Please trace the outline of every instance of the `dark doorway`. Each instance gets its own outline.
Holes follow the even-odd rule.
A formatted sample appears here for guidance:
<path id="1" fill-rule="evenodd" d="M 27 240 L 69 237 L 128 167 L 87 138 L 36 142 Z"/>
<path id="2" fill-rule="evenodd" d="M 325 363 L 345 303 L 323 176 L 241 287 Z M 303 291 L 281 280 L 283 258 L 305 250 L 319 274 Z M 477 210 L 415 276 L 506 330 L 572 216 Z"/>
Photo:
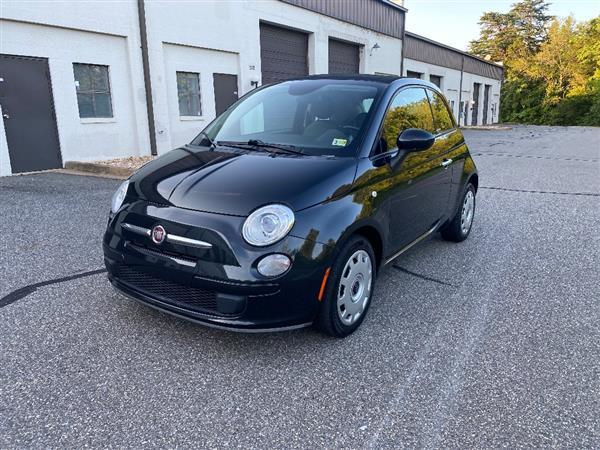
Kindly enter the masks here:
<path id="1" fill-rule="evenodd" d="M 484 92 L 483 113 L 483 123 L 485 126 L 488 122 L 488 115 L 489 101 L 489 97 L 491 85 L 485 85 L 484 88 Z"/>
<path id="2" fill-rule="evenodd" d="M 286 28 L 260 23 L 260 40 L 262 83 L 266 84 L 308 75 L 308 34 Z"/>
<path id="3" fill-rule="evenodd" d="M 63 167 L 62 165 L 47 58 L 33 58 L 0 54 L 0 100 L 12 172 L 17 173 L 57 168 Z"/>
<path id="4" fill-rule="evenodd" d="M 480 88 L 481 84 L 479 83 L 474 83 L 473 88 L 473 96 L 472 113 L 471 117 L 472 117 L 471 125 L 475 125 L 474 126 L 478 124 L 478 114 L 479 100 Z"/>
<path id="5" fill-rule="evenodd" d="M 464 126 L 468 125 L 467 124 L 467 114 L 468 110 L 467 106 L 467 102 L 463 101 L 461 101 L 459 105 L 459 118 L 458 122 Z"/>
<path id="6" fill-rule="evenodd" d="M 360 47 L 358 44 L 354 44 L 332 39 L 329 39 L 329 57 L 328 70 L 329 74 L 358 74 L 360 71 Z"/>
<path id="7" fill-rule="evenodd" d="M 238 100 L 238 82 L 237 75 L 228 74 L 214 73 L 213 76 L 213 80 L 215 100 L 216 115 L 218 116 L 228 109 L 230 106 Z"/>

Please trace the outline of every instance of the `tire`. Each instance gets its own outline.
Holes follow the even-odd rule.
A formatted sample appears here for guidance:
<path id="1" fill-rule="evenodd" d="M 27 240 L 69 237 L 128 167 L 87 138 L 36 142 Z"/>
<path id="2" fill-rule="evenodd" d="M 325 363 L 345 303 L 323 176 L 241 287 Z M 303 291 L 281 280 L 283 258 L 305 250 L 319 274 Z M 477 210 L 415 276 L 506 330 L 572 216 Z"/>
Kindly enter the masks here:
<path id="1" fill-rule="evenodd" d="M 376 274 L 376 262 L 373 250 L 368 240 L 360 236 L 355 236 L 343 245 L 331 269 L 330 275 L 327 281 L 326 294 L 322 302 L 315 324 L 319 330 L 331 336 L 340 338 L 345 337 L 352 333 L 360 326 L 368 311 L 371 301 L 375 284 Z"/>
<path id="2" fill-rule="evenodd" d="M 462 195 L 456 214 L 451 220 L 441 231 L 442 237 L 446 240 L 456 242 L 463 242 L 469 235 L 471 230 L 475 212 L 476 200 L 476 192 L 474 187 L 470 182 Z"/>

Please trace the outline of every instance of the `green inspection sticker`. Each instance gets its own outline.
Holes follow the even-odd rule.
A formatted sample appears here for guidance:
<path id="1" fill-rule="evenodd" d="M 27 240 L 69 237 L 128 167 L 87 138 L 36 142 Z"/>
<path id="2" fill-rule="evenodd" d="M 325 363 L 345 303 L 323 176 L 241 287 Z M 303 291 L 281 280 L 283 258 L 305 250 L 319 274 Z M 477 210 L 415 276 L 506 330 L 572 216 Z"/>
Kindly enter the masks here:
<path id="1" fill-rule="evenodd" d="M 346 146 L 348 141 L 349 140 L 345 139 L 335 138 L 334 140 L 333 138 L 332 145 L 335 146 Z"/>

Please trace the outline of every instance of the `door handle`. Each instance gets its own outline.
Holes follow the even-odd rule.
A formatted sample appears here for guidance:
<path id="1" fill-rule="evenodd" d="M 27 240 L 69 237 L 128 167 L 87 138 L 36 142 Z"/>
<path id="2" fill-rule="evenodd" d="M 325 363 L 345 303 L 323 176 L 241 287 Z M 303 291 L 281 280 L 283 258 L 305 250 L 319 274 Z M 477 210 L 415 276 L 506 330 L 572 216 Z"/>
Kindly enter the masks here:
<path id="1" fill-rule="evenodd" d="M 450 165 L 453 161 L 452 159 L 444 159 L 441 164 L 442 167 L 446 167 Z"/>

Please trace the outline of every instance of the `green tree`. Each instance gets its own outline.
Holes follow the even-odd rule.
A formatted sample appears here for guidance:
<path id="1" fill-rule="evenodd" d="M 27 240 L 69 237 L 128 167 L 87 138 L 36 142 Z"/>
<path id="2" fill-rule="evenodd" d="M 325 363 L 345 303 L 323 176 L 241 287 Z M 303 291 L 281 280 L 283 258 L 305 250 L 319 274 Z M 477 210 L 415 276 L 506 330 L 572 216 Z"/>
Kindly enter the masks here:
<path id="1" fill-rule="evenodd" d="M 580 25 L 578 29 L 578 34 L 576 38 L 579 48 L 577 57 L 581 65 L 581 69 L 586 76 L 593 80 L 600 80 L 600 16 Z"/>
<path id="2" fill-rule="evenodd" d="M 513 5 L 510 13 L 514 19 L 514 25 L 517 31 L 517 37 L 522 40 L 526 47 L 531 52 L 536 52 L 539 48 L 546 38 L 546 32 L 548 23 L 554 18 L 547 13 L 550 4 L 545 0 L 524 0 Z"/>
<path id="3" fill-rule="evenodd" d="M 481 31 L 479 39 L 471 42 L 470 48 L 472 52 L 481 57 L 503 63 L 505 70 L 505 81 L 502 89 L 501 108 L 501 120 L 506 121 L 540 124 L 575 125 L 600 125 L 600 16 L 587 22 L 577 23 L 572 16 L 565 19 L 555 19 L 547 14 L 548 4 L 545 0 L 523 0 L 512 5 L 509 13 L 487 12 L 481 17 Z"/>
<path id="4" fill-rule="evenodd" d="M 481 29 L 479 38 L 470 42 L 469 51 L 473 54 L 486 59 L 498 62 L 505 60 L 507 52 L 512 43 L 517 39 L 517 36 L 513 18 L 508 12 L 508 14 L 493 12 L 485 12 L 479 22 Z"/>
<path id="5" fill-rule="evenodd" d="M 564 99 L 573 89 L 586 85 L 586 79 L 580 68 L 580 63 L 577 56 L 581 44 L 576 38 L 576 26 L 574 18 L 571 16 L 564 20 L 555 19 L 549 26 L 547 40 L 541 44 L 539 51 L 534 56 L 528 66 L 527 74 L 533 79 L 542 81 L 545 85 L 547 101 L 554 102 L 559 99 Z"/>
<path id="6" fill-rule="evenodd" d="M 505 61 L 510 48 L 517 42 L 522 44 L 526 50 L 533 53 L 537 51 L 539 47 L 546 37 L 546 28 L 548 23 L 552 18 L 547 12 L 549 5 L 545 0 L 524 0 L 513 5 L 508 13 L 490 12 L 484 13 L 479 22 L 481 29 L 479 38 L 470 42 L 469 48 L 470 52 L 483 58 L 498 62 Z"/>

